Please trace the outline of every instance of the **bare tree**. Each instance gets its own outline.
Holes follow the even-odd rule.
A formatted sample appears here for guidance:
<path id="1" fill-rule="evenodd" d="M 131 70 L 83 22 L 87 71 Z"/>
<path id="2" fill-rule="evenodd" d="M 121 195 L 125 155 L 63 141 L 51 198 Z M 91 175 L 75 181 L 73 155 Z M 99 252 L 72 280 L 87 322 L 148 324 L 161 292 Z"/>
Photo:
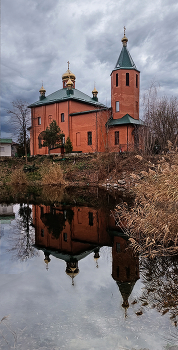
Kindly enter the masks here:
<path id="1" fill-rule="evenodd" d="M 22 135 L 23 139 L 24 148 L 26 161 L 27 164 L 27 146 L 28 132 L 28 128 L 30 125 L 30 110 L 29 110 L 27 102 L 21 100 L 17 100 L 12 102 L 12 106 L 13 106 L 12 110 L 7 110 L 7 113 L 11 115 L 12 124 L 14 127 L 15 131 L 18 135 L 18 136 Z"/>
<path id="2" fill-rule="evenodd" d="M 144 109 L 145 131 L 144 129 L 145 135 L 145 148 L 147 152 L 151 152 L 157 150 L 163 150 L 167 148 L 167 143 L 168 139 L 174 146 L 176 146 L 178 135 L 178 101 L 176 97 L 169 98 L 165 96 L 160 98 L 158 96 L 158 90 L 155 84 L 153 83 L 147 93 L 144 97 Z"/>

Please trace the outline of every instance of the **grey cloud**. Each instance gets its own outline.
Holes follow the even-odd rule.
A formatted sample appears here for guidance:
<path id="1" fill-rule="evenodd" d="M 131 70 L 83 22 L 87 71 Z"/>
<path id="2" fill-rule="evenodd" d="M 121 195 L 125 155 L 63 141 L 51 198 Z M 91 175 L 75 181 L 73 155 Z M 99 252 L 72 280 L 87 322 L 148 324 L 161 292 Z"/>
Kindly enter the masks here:
<path id="1" fill-rule="evenodd" d="M 2 0 L 2 102 L 1 109 L 8 108 L 11 102 L 17 98 L 24 99 L 30 103 L 38 100 L 42 79 L 48 95 L 62 87 L 61 76 L 67 69 L 67 60 L 71 62 L 70 68 L 77 76 L 76 87 L 90 95 L 95 81 L 99 92 L 99 100 L 104 103 L 110 103 L 110 73 L 114 67 L 122 47 L 121 39 L 123 35 L 123 25 L 127 27 L 126 34 L 129 40 L 128 48 L 137 67 L 141 72 L 141 95 L 149 86 L 151 80 L 157 80 L 162 87 L 162 93 L 169 95 L 177 95 L 177 53 L 176 38 L 178 34 L 177 24 L 178 6 L 176 1 L 160 0 L 145 2 L 140 0 L 132 1 L 103 0 L 86 2 L 82 0 L 62 2 L 61 0 L 42 1 L 26 0 Z M 1 122 L 2 135 L 6 128 L 5 122 Z"/>

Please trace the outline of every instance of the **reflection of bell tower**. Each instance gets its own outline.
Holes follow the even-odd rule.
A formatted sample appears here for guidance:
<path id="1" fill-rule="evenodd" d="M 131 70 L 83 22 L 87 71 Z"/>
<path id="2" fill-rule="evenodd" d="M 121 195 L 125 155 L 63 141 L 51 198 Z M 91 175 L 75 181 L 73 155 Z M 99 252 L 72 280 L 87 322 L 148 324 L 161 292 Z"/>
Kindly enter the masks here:
<path id="1" fill-rule="evenodd" d="M 113 257 L 112 266 L 112 277 L 116 282 L 123 298 L 123 302 L 122 306 L 125 308 L 129 307 L 128 299 L 131 293 L 136 282 L 139 278 L 139 260 L 138 256 L 134 256 L 133 251 L 129 246 L 129 242 L 123 238 L 118 236 L 114 236 L 112 251 L 112 259 Z"/>
<path id="2" fill-rule="evenodd" d="M 72 285 L 74 285 L 74 280 L 75 276 L 79 274 L 78 261 L 76 259 L 72 259 L 72 257 L 69 262 L 66 262 L 66 274 L 72 278 Z"/>
<path id="3" fill-rule="evenodd" d="M 47 252 L 44 253 L 45 255 L 44 261 L 46 265 L 46 270 L 50 269 L 49 268 L 48 265 L 51 260 L 49 256 L 51 254 Z"/>

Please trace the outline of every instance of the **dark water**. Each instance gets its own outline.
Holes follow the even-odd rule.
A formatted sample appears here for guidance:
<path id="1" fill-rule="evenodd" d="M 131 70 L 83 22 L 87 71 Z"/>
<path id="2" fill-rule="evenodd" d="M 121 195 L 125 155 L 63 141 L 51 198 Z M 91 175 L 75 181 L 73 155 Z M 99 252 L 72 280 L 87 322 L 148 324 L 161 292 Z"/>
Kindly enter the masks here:
<path id="1" fill-rule="evenodd" d="M 20 350 L 74 349 L 81 350 L 115 349 L 124 350 L 161 350 L 165 349 L 178 350 L 178 334 L 177 330 L 178 312 L 178 259 L 165 257 L 153 260 L 141 260 L 138 256 L 134 256 L 128 245 L 128 241 L 119 230 L 111 213 L 117 203 L 126 199 L 119 193 L 106 193 L 95 188 L 93 191 L 70 192 L 62 196 L 58 202 L 55 197 L 53 201 L 40 201 L 40 197 L 36 202 L 29 199 L 26 203 L 8 205 L 4 203 L 0 205 L 1 230 L 0 235 L 0 319 L 9 316 L 0 323 L 0 346 L 1 350 L 14 348 Z"/>

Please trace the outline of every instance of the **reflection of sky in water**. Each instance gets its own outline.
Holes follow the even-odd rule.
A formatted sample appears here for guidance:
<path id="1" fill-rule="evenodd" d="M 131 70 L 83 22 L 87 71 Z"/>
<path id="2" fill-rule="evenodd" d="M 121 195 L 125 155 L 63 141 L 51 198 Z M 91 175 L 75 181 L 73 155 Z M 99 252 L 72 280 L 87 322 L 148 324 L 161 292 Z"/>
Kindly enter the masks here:
<path id="1" fill-rule="evenodd" d="M 99 267 L 97 269 L 92 253 L 78 263 L 80 272 L 74 279 L 75 283 L 72 287 L 72 280 L 65 272 L 66 265 L 64 261 L 52 257 L 47 272 L 44 261 L 44 254 L 40 251 L 39 256 L 22 263 L 11 260 L 11 252 L 6 252 L 9 248 L 8 241 L 14 222 L 10 225 L 4 226 L 4 234 L 1 240 L 1 251 L 0 270 L 1 274 L 0 285 L 0 317 L 11 315 L 8 323 L 13 331 L 17 333 L 17 350 L 24 350 L 67 349 L 88 350 L 111 349 L 130 350 L 137 349 L 162 350 L 170 342 L 166 341 L 175 330 L 171 325 L 168 315 L 161 316 L 155 309 L 143 308 L 143 316 L 136 316 L 135 312 L 141 309 L 139 304 L 131 305 L 132 301 L 140 295 L 143 287 L 141 280 L 137 281 L 129 299 L 130 305 L 125 319 L 125 312 L 122 306 L 122 298 L 118 287 L 111 275 L 111 248 L 103 247 L 100 252 Z M 7 345 L 0 335 L 0 344 L 2 350 L 10 348 L 13 344 L 13 335 L 2 325 L 2 331 L 10 343 Z"/>

